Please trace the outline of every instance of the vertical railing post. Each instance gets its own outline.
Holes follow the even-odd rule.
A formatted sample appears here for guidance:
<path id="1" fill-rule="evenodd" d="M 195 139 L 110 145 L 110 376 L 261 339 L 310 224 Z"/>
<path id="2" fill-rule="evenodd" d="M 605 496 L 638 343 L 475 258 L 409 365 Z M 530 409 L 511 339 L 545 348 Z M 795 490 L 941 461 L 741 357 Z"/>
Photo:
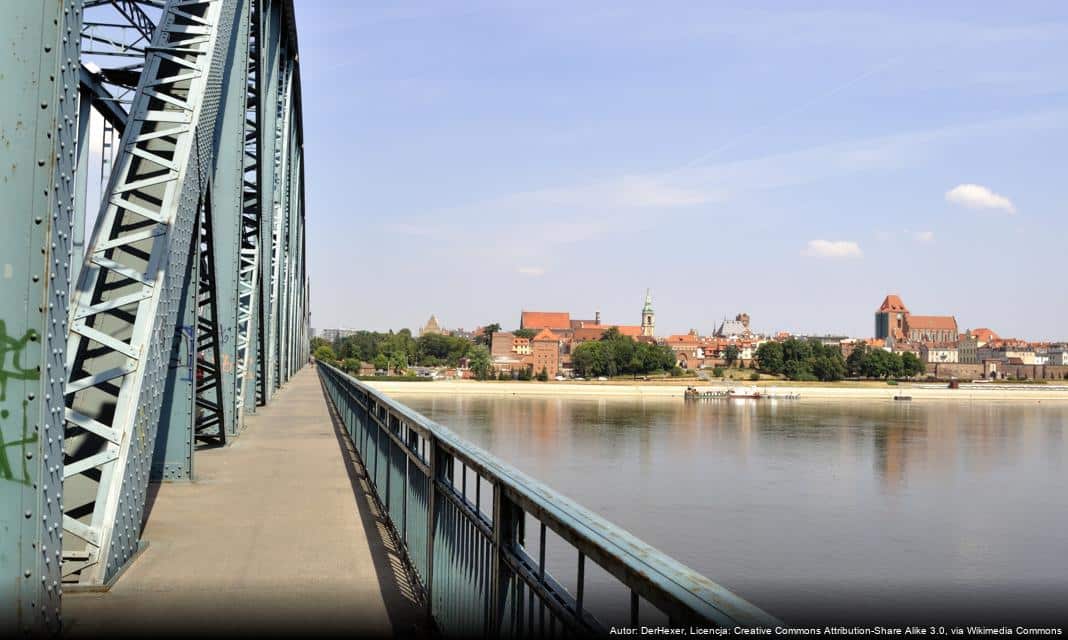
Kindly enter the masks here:
<path id="1" fill-rule="evenodd" d="M 401 508 L 402 518 L 400 535 L 402 547 L 407 547 L 407 513 L 409 489 L 409 483 L 408 458 L 409 454 L 407 446 L 402 446 L 400 452 L 403 456 L 403 463 L 401 469 L 402 477 Z M 399 435 L 402 442 L 408 443 L 410 429 L 410 425 L 406 430 L 405 423 L 401 423 Z"/>
<path id="2" fill-rule="evenodd" d="M 522 511 L 505 494 L 499 481 L 493 483 L 493 533 L 492 548 L 493 552 L 490 569 L 491 573 L 489 596 L 491 600 L 487 617 L 487 635 L 492 637 L 501 636 L 503 631 L 503 619 L 509 597 L 509 592 L 513 579 L 513 574 L 506 561 L 505 554 L 516 542 L 518 530 L 518 523 L 522 518 Z"/>
<path id="3" fill-rule="evenodd" d="M 437 500 L 437 482 L 440 471 L 439 458 L 439 452 L 436 438 L 430 436 L 427 440 L 429 463 L 429 477 L 427 499 L 427 535 L 426 540 L 427 548 L 426 603 L 428 615 L 433 616 L 434 553 L 437 512 L 436 504 Z"/>

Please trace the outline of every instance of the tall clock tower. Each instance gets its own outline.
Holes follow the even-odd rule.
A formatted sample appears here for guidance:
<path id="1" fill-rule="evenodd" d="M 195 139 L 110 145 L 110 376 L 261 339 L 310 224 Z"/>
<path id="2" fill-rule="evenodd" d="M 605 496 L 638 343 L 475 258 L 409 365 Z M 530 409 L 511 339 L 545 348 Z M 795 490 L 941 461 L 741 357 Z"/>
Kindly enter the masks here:
<path id="1" fill-rule="evenodd" d="M 647 289 L 647 292 L 644 305 L 642 310 L 641 335 L 650 337 L 654 336 L 655 326 L 655 313 L 652 306 L 651 292 Z"/>

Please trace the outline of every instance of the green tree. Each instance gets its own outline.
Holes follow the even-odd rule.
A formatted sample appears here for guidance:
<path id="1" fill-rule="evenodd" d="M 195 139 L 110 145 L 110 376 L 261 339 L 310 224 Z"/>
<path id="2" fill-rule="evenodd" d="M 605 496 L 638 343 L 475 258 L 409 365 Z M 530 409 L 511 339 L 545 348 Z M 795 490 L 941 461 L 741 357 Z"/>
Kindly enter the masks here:
<path id="1" fill-rule="evenodd" d="M 572 351 L 572 367 L 579 376 L 591 376 L 600 375 L 604 369 L 604 365 L 606 348 L 604 344 L 599 342 L 584 342 L 574 347 Z"/>
<path id="2" fill-rule="evenodd" d="M 638 374 L 643 372 L 644 368 L 644 362 L 640 354 L 636 351 L 632 356 L 627 368 L 633 377 L 637 377 Z"/>
<path id="3" fill-rule="evenodd" d="M 454 367 L 467 353 L 472 346 L 471 342 L 465 339 L 452 336 L 436 334 L 427 334 L 415 340 L 417 362 L 424 365 L 431 366 L 444 362 Z"/>
<path id="4" fill-rule="evenodd" d="M 839 352 L 835 352 L 831 354 L 823 354 L 817 357 L 811 358 L 811 372 L 815 377 L 821 381 L 837 381 L 842 379 L 846 372 L 845 364 Z"/>
<path id="5" fill-rule="evenodd" d="M 489 351 L 484 345 L 477 345 L 472 347 L 468 354 L 470 368 L 478 380 L 487 380 L 492 376 L 493 372 L 492 362 Z"/>
<path id="6" fill-rule="evenodd" d="M 872 378 L 888 378 L 898 374 L 901 367 L 901 362 L 900 358 L 891 353 L 879 348 L 869 350 L 862 363 L 861 376 Z"/>
<path id="7" fill-rule="evenodd" d="M 627 336 L 623 336 L 613 328 L 605 331 L 601 340 L 581 343 L 573 348 L 572 355 L 572 364 L 576 373 L 581 376 L 614 376 L 624 372 L 636 375 L 659 371 L 670 371 L 675 365 L 675 356 L 670 347 L 642 342 L 638 342 Z"/>
<path id="8" fill-rule="evenodd" d="M 862 343 L 855 346 L 855 347 L 846 360 L 846 364 L 847 374 L 852 377 L 857 377 L 865 375 L 866 366 L 866 362 L 869 352 L 869 348 L 867 344 Z"/>
<path id="9" fill-rule="evenodd" d="M 378 371 L 388 371 L 390 365 L 387 356 L 380 353 L 373 358 L 373 364 L 377 372 Z"/>
<path id="10" fill-rule="evenodd" d="M 789 338 L 782 343 L 784 365 L 790 361 L 807 361 L 812 355 L 812 346 L 810 342 L 796 339 L 797 338 Z"/>
<path id="11" fill-rule="evenodd" d="M 337 358 L 333 348 L 327 344 L 321 344 L 314 352 L 315 359 L 321 361 L 329 363 L 333 363 Z"/>
<path id="12" fill-rule="evenodd" d="M 915 353 L 909 352 L 904 352 L 901 354 L 902 366 L 902 374 L 908 377 L 913 377 L 923 373 L 925 370 L 925 364 Z"/>
<path id="13" fill-rule="evenodd" d="M 548 381 L 549 375 L 547 370 L 544 366 L 537 375 L 537 380 L 543 382 Z"/>
<path id="14" fill-rule="evenodd" d="M 619 339 L 623 337 L 619 331 L 618 327 L 613 326 L 603 331 L 600 340 L 605 341 L 614 341 Z"/>
<path id="15" fill-rule="evenodd" d="M 483 327 L 482 334 L 476 337 L 475 342 L 488 348 L 491 346 L 493 334 L 501 331 L 501 325 L 498 323 L 492 323 Z"/>
<path id="16" fill-rule="evenodd" d="M 517 329 L 512 332 L 514 336 L 518 338 L 531 339 L 537 334 L 536 330 L 528 328 L 522 329 Z"/>
<path id="17" fill-rule="evenodd" d="M 810 369 L 809 361 L 806 359 L 803 360 L 793 359 L 785 361 L 783 373 L 790 379 L 799 381 L 816 380 Z"/>
<path id="18" fill-rule="evenodd" d="M 733 366 L 737 361 L 739 357 L 739 350 L 737 346 L 733 344 L 729 344 L 724 351 L 724 359 L 728 367 Z"/>
<path id="19" fill-rule="evenodd" d="M 782 344 L 775 341 L 763 342 L 757 349 L 756 354 L 756 359 L 760 369 L 766 372 L 774 374 L 781 374 L 783 369 L 784 359 Z"/>

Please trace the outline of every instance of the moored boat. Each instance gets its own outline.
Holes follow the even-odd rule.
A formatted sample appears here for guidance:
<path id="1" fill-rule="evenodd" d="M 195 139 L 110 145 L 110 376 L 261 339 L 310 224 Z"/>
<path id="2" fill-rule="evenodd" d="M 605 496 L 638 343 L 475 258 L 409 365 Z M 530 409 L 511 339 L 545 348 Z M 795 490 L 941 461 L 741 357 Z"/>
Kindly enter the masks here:
<path id="1" fill-rule="evenodd" d="M 762 397 L 760 391 L 755 387 L 733 387 L 727 391 L 727 397 L 738 399 L 758 399 Z"/>

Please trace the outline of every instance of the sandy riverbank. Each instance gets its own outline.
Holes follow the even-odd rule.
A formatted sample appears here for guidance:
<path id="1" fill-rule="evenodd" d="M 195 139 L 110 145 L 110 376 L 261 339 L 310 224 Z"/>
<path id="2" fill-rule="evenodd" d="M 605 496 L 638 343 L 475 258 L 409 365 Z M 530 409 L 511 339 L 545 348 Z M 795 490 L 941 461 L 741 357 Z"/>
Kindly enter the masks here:
<path id="1" fill-rule="evenodd" d="M 762 391 L 773 394 L 800 393 L 800 400 L 870 400 L 893 401 L 894 395 L 906 395 L 915 400 L 1014 401 L 1051 401 L 1068 402 L 1068 385 L 999 385 L 963 384 L 960 389 L 950 389 L 940 384 L 901 384 L 896 386 L 871 384 L 787 385 L 759 382 L 755 386 Z M 400 382 L 379 381 L 367 382 L 370 386 L 389 394 L 478 395 L 499 396 L 533 396 L 617 398 L 681 398 L 688 384 L 625 384 L 618 382 L 531 382 L 491 381 L 482 382 L 465 380 L 458 381 Z M 726 384 L 706 383 L 697 385 L 698 390 L 707 391 L 729 388 Z"/>

